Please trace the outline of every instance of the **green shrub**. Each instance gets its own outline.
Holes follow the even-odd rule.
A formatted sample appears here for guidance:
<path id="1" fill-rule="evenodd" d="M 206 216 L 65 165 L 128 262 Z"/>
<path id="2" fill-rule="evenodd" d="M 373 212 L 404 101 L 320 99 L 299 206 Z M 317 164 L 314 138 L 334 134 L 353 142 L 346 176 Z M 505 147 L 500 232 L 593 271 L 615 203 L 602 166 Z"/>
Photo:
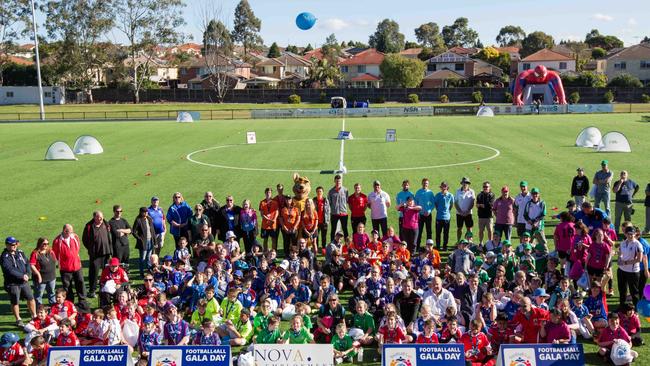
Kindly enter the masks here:
<path id="1" fill-rule="evenodd" d="M 642 103 L 650 103 L 650 96 L 646 94 L 642 94 L 641 99 Z"/>
<path id="2" fill-rule="evenodd" d="M 327 95 L 325 92 L 321 92 L 319 96 L 319 99 L 320 103 L 326 103 L 328 102 Z"/>
<path id="3" fill-rule="evenodd" d="M 580 96 L 578 92 L 577 91 L 572 93 L 571 93 L 568 98 L 568 102 L 571 104 L 576 104 L 579 102 L 580 98 Z"/>
<path id="4" fill-rule="evenodd" d="M 481 91 L 474 91 L 471 96 L 473 104 L 474 103 L 482 103 L 483 101 L 483 96 Z"/>
<path id="5" fill-rule="evenodd" d="M 288 97 L 288 103 L 291 104 L 300 104 L 301 102 L 301 98 L 300 96 L 296 94 L 293 94 Z"/>
<path id="6" fill-rule="evenodd" d="M 505 102 L 508 103 L 512 103 L 513 99 L 513 97 L 511 93 L 509 92 L 505 92 Z"/>
<path id="7" fill-rule="evenodd" d="M 407 102 L 412 104 L 416 104 L 419 103 L 419 96 L 416 94 L 409 94 L 407 97 Z"/>
<path id="8" fill-rule="evenodd" d="M 612 91 L 610 90 L 608 90 L 603 96 L 603 101 L 606 103 L 612 103 L 614 100 L 614 95 Z"/>
<path id="9" fill-rule="evenodd" d="M 443 103 L 448 103 L 449 101 L 449 99 L 447 95 L 444 94 L 440 96 L 440 102 Z"/>
<path id="10" fill-rule="evenodd" d="M 384 104 L 386 101 L 385 97 L 383 96 L 379 96 L 373 99 L 373 103 L 380 104 Z"/>

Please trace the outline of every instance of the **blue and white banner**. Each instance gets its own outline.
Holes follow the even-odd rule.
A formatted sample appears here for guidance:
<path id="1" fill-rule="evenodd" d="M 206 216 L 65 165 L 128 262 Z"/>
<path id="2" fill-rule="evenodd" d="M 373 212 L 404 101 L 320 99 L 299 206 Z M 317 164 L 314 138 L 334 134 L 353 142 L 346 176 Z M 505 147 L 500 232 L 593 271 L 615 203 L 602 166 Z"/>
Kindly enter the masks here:
<path id="1" fill-rule="evenodd" d="M 85 346 L 81 347 L 52 347 L 48 353 L 47 366 L 125 366 L 132 363 L 128 350 L 128 346 Z"/>
<path id="2" fill-rule="evenodd" d="M 585 361 L 583 345 L 581 344 L 501 344 L 497 361 L 497 366 L 569 366 L 584 365 Z"/>
<path id="3" fill-rule="evenodd" d="M 211 366 L 231 366 L 231 351 L 230 346 L 155 346 L 151 348 L 149 359 L 149 366 L 205 366 L 208 364 Z"/>
<path id="4" fill-rule="evenodd" d="M 461 344 L 389 344 L 383 346 L 382 362 L 382 366 L 465 366 L 465 361 L 464 346 Z"/>
<path id="5" fill-rule="evenodd" d="M 613 104 L 575 104 L 568 106 L 568 113 L 613 113 Z"/>
<path id="6" fill-rule="evenodd" d="M 253 348 L 253 355 L 256 366 L 330 366 L 334 365 L 333 352 L 333 346 L 330 344 L 256 344 Z"/>

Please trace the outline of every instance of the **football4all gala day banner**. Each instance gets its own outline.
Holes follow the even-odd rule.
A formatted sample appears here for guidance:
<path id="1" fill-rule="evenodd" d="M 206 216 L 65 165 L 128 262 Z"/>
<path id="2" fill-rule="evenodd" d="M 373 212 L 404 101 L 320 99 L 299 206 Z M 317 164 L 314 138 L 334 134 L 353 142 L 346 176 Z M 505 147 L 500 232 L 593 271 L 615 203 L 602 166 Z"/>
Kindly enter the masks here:
<path id="1" fill-rule="evenodd" d="M 127 346 L 85 346 L 81 347 L 52 347 L 48 353 L 47 366 L 125 366 L 132 363 Z"/>
<path id="2" fill-rule="evenodd" d="M 497 361 L 497 366 L 577 366 L 585 364 L 584 352 L 582 344 L 566 344 L 562 345 L 550 344 L 501 344 Z"/>
<path id="3" fill-rule="evenodd" d="M 383 345 L 382 366 L 388 366 L 465 366 L 465 359 L 464 348 L 462 344 L 402 344 L 398 345 Z"/>
<path id="4" fill-rule="evenodd" d="M 211 366 L 231 366 L 231 351 L 230 346 L 156 346 L 151 348 L 149 360 L 149 366 L 205 366 L 209 364 Z"/>

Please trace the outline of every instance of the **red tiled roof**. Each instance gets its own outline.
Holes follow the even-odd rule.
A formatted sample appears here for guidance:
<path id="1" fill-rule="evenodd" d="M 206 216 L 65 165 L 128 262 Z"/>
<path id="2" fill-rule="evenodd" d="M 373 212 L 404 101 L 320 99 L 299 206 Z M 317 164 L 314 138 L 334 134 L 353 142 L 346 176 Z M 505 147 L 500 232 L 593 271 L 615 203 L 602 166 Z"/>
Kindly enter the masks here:
<path id="1" fill-rule="evenodd" d="M 307 60 L 311 60 L 311 58 L 315 58 L 319 60 L 322 60 L 324 56 L 321 48 L 318 48 L 308 52 L 303 55 L 303 58 Z"/>
<path id="2" fill-rule="evenodd" d="M 466 77 L 458 73 L 451 70 L 445 69 L 441 70 L 439 70 L 432 73 L 426 76 L 423 80 L 435 80 L 456 79 L 466 79 Z"/>
<path id="3" fill-rule="evenodd" d="M 382 79 L 377 76 L 371 74 L 365 73 L 363 74 L 361 74 L 351 79 L 351 81 L 355 82 L 356 81 L 379 81 Z"/>
<path id="4" fill-rule="evenodd" d="M 7 57 L 9 63 L 12 63 L 20 65 L 24 65 L 28 66 L 34 64 L 34 61 L 30 59 L 26 58 L 9 55 Z"/>
<path id="5" fill-rule="evenodd" d="M 198 51 L 201 51 L 202 47 L 203 46 L 195 43 L 187 43 L 179 46 L 178 47 L 179 50 L 184 52 L 190 50 L 190 49 Z"/>
<path id="6" fill-rule="evenodd" d="M 534 61 L 569 61 L 574 60 L 567 56 L 557 52 L 545 48 L 530 55 L 522 60 L 527 62 Z"/>
<path id="7" fill-rule="evenodd" d="M 413 48 L 409 49 L 406 49 L 400 52 L 401 55 L 419 55 L 422 51 L 424 49 L 420 48 Z"/>
<path id="8" fill-rule="evenodd" d="M 479 52 L 479 49 L 474 47 L 468 48 L 457 46 L 451 48 L 447 51 L 452 52 L 461 55 L 471 55 L 475 54 Z"/>
<path id="9" fill-rule="evenodd" d="M 339 65 L 378 65 L 382 63 L 384 59 L 385 55 L 373 48 L 371 48 L 359 53 L 352 57 L 346 59 L 339 62 Z"/>

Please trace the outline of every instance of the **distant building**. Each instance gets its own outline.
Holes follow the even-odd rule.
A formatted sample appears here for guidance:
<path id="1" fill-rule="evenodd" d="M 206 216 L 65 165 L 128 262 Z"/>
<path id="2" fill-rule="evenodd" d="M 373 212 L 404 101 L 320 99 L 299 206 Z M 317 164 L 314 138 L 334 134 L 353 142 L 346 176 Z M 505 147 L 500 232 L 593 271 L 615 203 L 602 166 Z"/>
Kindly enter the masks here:
<path id="1" fill-rule="evenodd" d="M 0 105 L 25 104 L 39 104 L 39 94 L 38 87 L 32 86 L 0 86 Z M 43 102 L 48 105 L 65 104 L 65 89 L 62 87 L 43 86 Z"/>
<path id="2" fill-rule="evenodd" d="M 646 85 L 650 85 L 650 43 L 643 43 L 637 45 L 631 46 L 612 54 L 605 59 L 606 62 L 605 73 L 610 81 L 617 76 L 625 73 L 633 76 L 639 79 Z"/>
<path id="3" fill-rule="evenodd" d="M 351 57 L 343 60 L 338 63 L 343 76 L 343 81 L 344 86 L 349 86 L 357 88 L 380 88 L 382 80 L 379 65 L 383 62 L 385 55 L 373 48 L 369 48 Z"/>
<path id="4" fill-rule="evenodd" d="M 545 48 L 532 54 L 521 60 L 518 64 L 518 74 L 526 70 L 533 69 L 539 65 L 543 65 L 548 69 L 556 71 L 560 73 L 572 72 L 576 72 L 576 60 L 564 54 L 553 51 Z"/>

